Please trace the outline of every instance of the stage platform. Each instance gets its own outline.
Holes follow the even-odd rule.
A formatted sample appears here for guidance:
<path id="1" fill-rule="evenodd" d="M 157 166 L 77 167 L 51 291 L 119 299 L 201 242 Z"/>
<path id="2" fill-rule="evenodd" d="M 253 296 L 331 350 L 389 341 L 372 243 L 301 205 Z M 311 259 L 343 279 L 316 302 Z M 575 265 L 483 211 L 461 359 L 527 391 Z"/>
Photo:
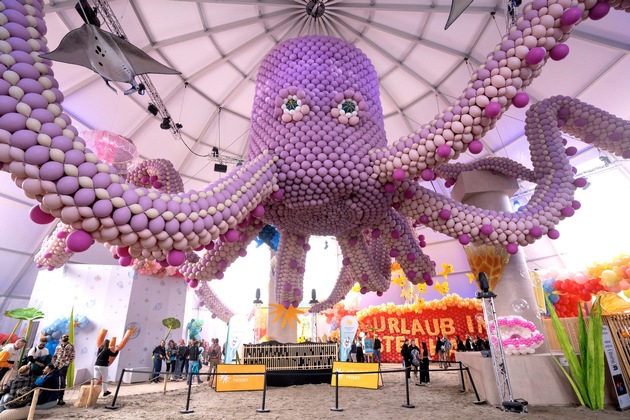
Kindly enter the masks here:
<path id="1" fill-rule="evenodd" d="M 532 354 L 534 355 L 506 356 L 506 361 L 512 392 L 514 399 L 525 399 L 531 405 L 579 405 L 579 402 L 568 380 L 550 354 Z M 469 367 L 480 398 L 495 406 L 500 404 L 497 386 L 491 357 L 482 357 L 480 352 L 455 352 L 456 361 L 461 361 L 463 365 Z M 610 378 L 606 377 L 606 390 L 604 398 L 605 404 L 612 404 Z M 558 358 L 565 358 L 562 354 L 553 353 Z M 467 383 L 467 389 L 471 389 Z"/>

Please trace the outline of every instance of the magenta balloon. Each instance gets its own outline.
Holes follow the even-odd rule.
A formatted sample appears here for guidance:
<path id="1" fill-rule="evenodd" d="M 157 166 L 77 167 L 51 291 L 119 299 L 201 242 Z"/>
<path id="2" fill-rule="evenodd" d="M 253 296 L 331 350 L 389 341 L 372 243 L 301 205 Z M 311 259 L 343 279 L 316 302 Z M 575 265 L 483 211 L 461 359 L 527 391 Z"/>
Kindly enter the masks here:
<path id="1" fill-rule="evenodd" d="M 68 236 L 66 241 L 66 245 L 71 251 L 76 252 L 82 252 L 88 249 L 92 244 L 93 240 L 90 234 L 82 230 L 76 230 Z"/>
<path id="2" fill-rule="evenodd" d="M 528 105 L 530 99 L 528 94 L 523 92 L 518 92 L 514 97 L 512 101 L 513 101 L 514 106 L 518 108 L 522 108 Z"/>
<path id="3" fill-rule="evenodd" d="M 459 243 L 463 245 L 466 245 L 470 243 L 470 236 L 466 234 L 460 234 L 458 238 Z"/>
<path id="4" fill-rule="evenodd" d="M 237 240 L 238 242 L 239 236 L 240 236 L 238 231 L 234 229 L 229 229 L 225 234 L 225 238 L 226 242 L 231 243 L 235 243 Z"/>
<path id="5" fill-rule="evenodd" d="M 487 236 L 491 234 L 494 230 L 492 226 L 490 224 L 486 224 L 482 226 L 480 230 L 481 233 Z"/>
<path id="6" fill-rule="evenodd" d="M 444 145 L 440 145 L 437 149 L 437 155 L 442 158 L 448 158 L 452 152 L 452 148 L 446 144 L 442 144 Z"/>
<path id="7" fill-rule="evenodd" d="M 511 255 L 513 255 L 517 253 L 518 251 L 518 245 L 513 243 L 511 243 L 506 246 L 506 251 Z"/>
<path id="8" fill-rule="evenodd" d="M 600 2 L 594 5 L 594 7 L 590 9 L 589 13 L 589 17 L 594 20 L 598 20 L 603 18 L 604 17 L 608 14 L 610 10 L 610 6 L 608 3 Z"/>
<path id="9" fill-rule="evenodd" d="M 404 180 L 406 175 L 405 171 L 401 168 L 398 168 L 394 170 L 393 175 L 393 179 L 396 181 L 400 181 Z M 439 153 L 439 147 L 438 149 L 438 155 Z"/>
<path id="10" fill-rule="evenodd" d="M 43 211 L 39 205 L 34 205 L 31 209 L 29 213 L 30 218 L 34 223 L 41 224 L 48 224 L 57 219 L 52 215 Z M 8 220 L 4 222 L 9 222 Z"/>
<path id="11" fill-rule="evenodd" d="M 425 181 L 429 181 L 433 180 L 435 175 L 433 171 L 433 170 L 426 168 L 428 169 L 424 169 L 421 173 L 421 178 Z"/>
<path id="12" fill-rule="evenodd" d="M 188 283 L 189 287 L 194 288 L 196 288 L 198 286 L 199 282 L 197 279 L 193 279 L 195 280 L 190 280 Z M 213 313 L 213 318 L 216 317 L 215 313 L 214 315 Z"/>
<path id="13" fill-rule="evenodd" d="M 533 226 L 529 231 L 529 233 L 532 237 L 537 238 L 541 237 L 543 233 L 542 228 L 539 226 Z"/>
<path id="14" fill-rule="evenodd" d="M 445 209 L 441 209 L 438 214 L 438 217 L 443 220 L 447 220 L 451 218 L 451 214 L 450 210 Z"/>
<path id="15" fill-rule="evenodd" d="M 564 26 L 568 26 L 572 25 L 576 23 L 581 19 L 582 15 L 582 10 L 578 7 L 571 7 L 564 12 L 561 18 L 561 24 Z"/>
<path id="16" fill-rule="evenodd" d="M 56 238 L 62 239 L 66 238 L 68 234 L 66 231 L 59 231 L 56 236 L 58 237 Z"/>
<path id="17" fill-rule="evenodd" d="M 128 247 L 122 246 L 117 246 L 116 249 L 116 253 L 121 257 L 126 257 L 130 256 Z"/>
<path id="18" fill-rule="evenodd" d="M 525 59 L 528 64 L 530 65 L 534 65 L 539 63 L 543 61 L 545 57 L 546 54 L 546 50 L 542 47 L 535 47 L 528 52 Z"/>
<path id="19" fill-rule="evenodd" d="M 120 266 L 126 267 L 131 265 L 133 260 L 130 256 L 121 256 L 118 260 Z"/>
<path id="20" fill-rule="evenodd" d="M 481 141 L 477 140 L 472 140 L 468 146 L 470 152 L 474 154 L 476 154 L 480 153 L 483 149 L 483 144 Z"/>
<path id="21" fill-rule="evenodd" d="M 491 118 L 495 118 L 496 117 L 500 114 L 501 110 L 501 105 L 497 102 L 490 102 L 486 107 L 484 110 L 484 115 Z"/>
<path id="22" fill-rule="evenodd" d="M 560 235 L 559 231 L 558 231 L 555 229 L 551 229 L 547 232 L 547 236 L 551 239 L 558 239 Z"/>
<path id="23" fill-rule="evenodd" d="M 169 265 L 174 266 L 180 266 L 185 260 L 185 253 L 182 251 L 173 249 L 168 252 L 167 257 L 166 259 Z"/>
<path id="24" fill-rule="evenodd" d="M 576 187 L 581 188 L 585 187 L 587 183 L 588 182 L 586 178 L 576 178 L 573 183 Z"/>
<path id="25" fill-rule="evenodd" d="M 556 44 L 550 51 L 550 58 L 555 61 L 558 61 L 563 59 L 567 57 L 570 51 L 570 49 L 568 45 L 564 44 Z"/>

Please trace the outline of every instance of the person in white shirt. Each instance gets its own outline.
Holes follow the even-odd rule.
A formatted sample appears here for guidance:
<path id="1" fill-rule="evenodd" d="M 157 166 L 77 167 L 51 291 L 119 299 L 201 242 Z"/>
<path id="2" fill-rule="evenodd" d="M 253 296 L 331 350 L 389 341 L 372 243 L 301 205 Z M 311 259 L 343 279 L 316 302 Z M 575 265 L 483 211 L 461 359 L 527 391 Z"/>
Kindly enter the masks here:
<path id="1" fill-rule="evenodd" d="M 1 352 L 7 352 L 9 355 L 7 362 L 7 366 L 0 368 L 0 380 L 1 382 L 6 373 L 12 370 L 17 373 L 18 364 L 21 353 L 21 349 L 25 346 L 27 342 L 24 338 L 20 338 L 14 343 L 10 343 L 6 345 L 2 348 Z"/>
<path id="2" fill-rule="evenodd" d="M 30 363 L 31 367 L 31 376 L 40 376 L 43 372 L 44 367 L 51 362 L 51 357 L 49 351 L 46 347 L 47 341 L 45 338 L 41 338 L 37 346 L 33 346 L 28 353 L 27 358 Z"/>

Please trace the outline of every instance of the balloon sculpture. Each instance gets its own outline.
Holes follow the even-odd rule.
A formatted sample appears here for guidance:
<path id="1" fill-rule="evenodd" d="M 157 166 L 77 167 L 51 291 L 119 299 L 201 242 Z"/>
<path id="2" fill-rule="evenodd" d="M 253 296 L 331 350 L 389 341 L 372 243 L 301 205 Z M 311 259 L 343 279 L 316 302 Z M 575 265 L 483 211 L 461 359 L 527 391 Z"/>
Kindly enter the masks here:
<path id="1" fill-rule="evenodd" d="M 140 181 L 127 184 L 111 166 L 101 163 L 86 146 L 62 108 L 63 97 L 48 61 L 38 55 L 47 52 L 42 4 L 39 0 L 3 0 L 0 4 L 0 163 L 29 197 L 41 202 L 31 212 L 32 221 L 48 224 L 57 217 L 76 230 L 67 239 L 67 247 L 74 252 L 87 249 L 94 240 L 113 244 L 120 259 L 156 260 L 177 267 L 190 280 L 201 281 L 222 278 L 227 267 L 240 256 L 266 223 L 276 226 L 281 234 L 277 257 L 277 300 L 287 308 L 298 305 L 303 296 L 303 276 L 309 235 L 335 235 L 343 253 L 343 266 L 331 296 L 322 304 L 329 307 L 343 298 L 357 280 L 364 292 L 388 289 L 390 258 L 396 258 L 410 282 L 432 284 L 435 266 L 422 252 L 408 219 L 467 243 L 505 247 L 511 255 L 544 235 L 558 238 L 557 224 L 580 207 L 573 192 L 587 183 L 583 178 L 576 179 L 568 158 L 576 148 L 565 148 L 561 130 L 618 156 L 630 158 L 630 123 L 569 97 L 556 97 L 534 104 L 527 113 L 526 132 L 531 147 L 533 171 L 505 158 L 482 159 L 469 164 L 447 164 L 465 152 L 480 153 L 483 137 L 510 106 L 525 107 L 530 100 L 524 89 L 540 74 L 547 59 L 562 60 L 570 51 L 565 43 L 575 26 L 587 19 L 600 19 L 613 7 L 630 11 L 629 0 L 537 0 L 528 4 L 452 105 L 416 132 L 387 145 L 376 72 L 366 55 L 351 44 L 332 37 L 310 36 L 287 40 L 274 48 L 260 64 L 253 106 L 247 163 L 199 191 L 165 194 Z M 475 170 L 490 170 L 537 184 L 530 202 L 515 213 L 493 211 L 462 204 L 424 188 L 417 181 L 444 177 L 451 186 L 460 173 Z M 185 262 L 188 251 L 207 249 L 197 262 Z"/>
<path id="2" fill-rule="evenodd" d="M 533 354 L 536 348 L 540 347 L 544 340 L 544 336 L 538 331 L 533 323 L 520 316 L 497 317 L 497 323 L 499 327 L 499 333 L 505 353 L 509 355 L 518 355 Z M 492 339 L 496 341 L 496 333 L 492 335 Z M 494 325 L 491 325 L 491 329 L 494 330 Z"/>

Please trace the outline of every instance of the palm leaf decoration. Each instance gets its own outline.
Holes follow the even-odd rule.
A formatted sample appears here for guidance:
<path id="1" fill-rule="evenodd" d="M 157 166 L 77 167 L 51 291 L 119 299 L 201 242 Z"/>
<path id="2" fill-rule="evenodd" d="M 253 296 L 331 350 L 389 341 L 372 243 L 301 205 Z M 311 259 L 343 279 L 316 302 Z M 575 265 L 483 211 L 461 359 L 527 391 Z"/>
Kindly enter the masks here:
<path id="1" fill-rule="evenodd" d="M 28 325 L 26 334 L 25 338 L 28 342 L 32 327 L 32 321 L 39 319 L 44 318 L 45 314 L 37 308 L 15 308 L 17 309 L 8 310 L 4 312 L 4 316 L 18 320 L 18 321 L 14 329 L 8 339 L 8 341 L 15 332 L 22 321 L 28 321 Z M 21 362 L 23 359 L 26 348 L 24 345 L 21 352 L 18 364 L 19 369 Z"/>
<path id="2" fill-rule="evenodd" d="M 181 323 L 178 319 L 171 317 L 162 320 L 162 323 L 165 327 L 169 328 L 168 329 L 167 333 L 164 339 L 166 342 L 166 340 L 169 336 L 172 330 L 173 329 L 177 329 L 181 327 Z"/>

